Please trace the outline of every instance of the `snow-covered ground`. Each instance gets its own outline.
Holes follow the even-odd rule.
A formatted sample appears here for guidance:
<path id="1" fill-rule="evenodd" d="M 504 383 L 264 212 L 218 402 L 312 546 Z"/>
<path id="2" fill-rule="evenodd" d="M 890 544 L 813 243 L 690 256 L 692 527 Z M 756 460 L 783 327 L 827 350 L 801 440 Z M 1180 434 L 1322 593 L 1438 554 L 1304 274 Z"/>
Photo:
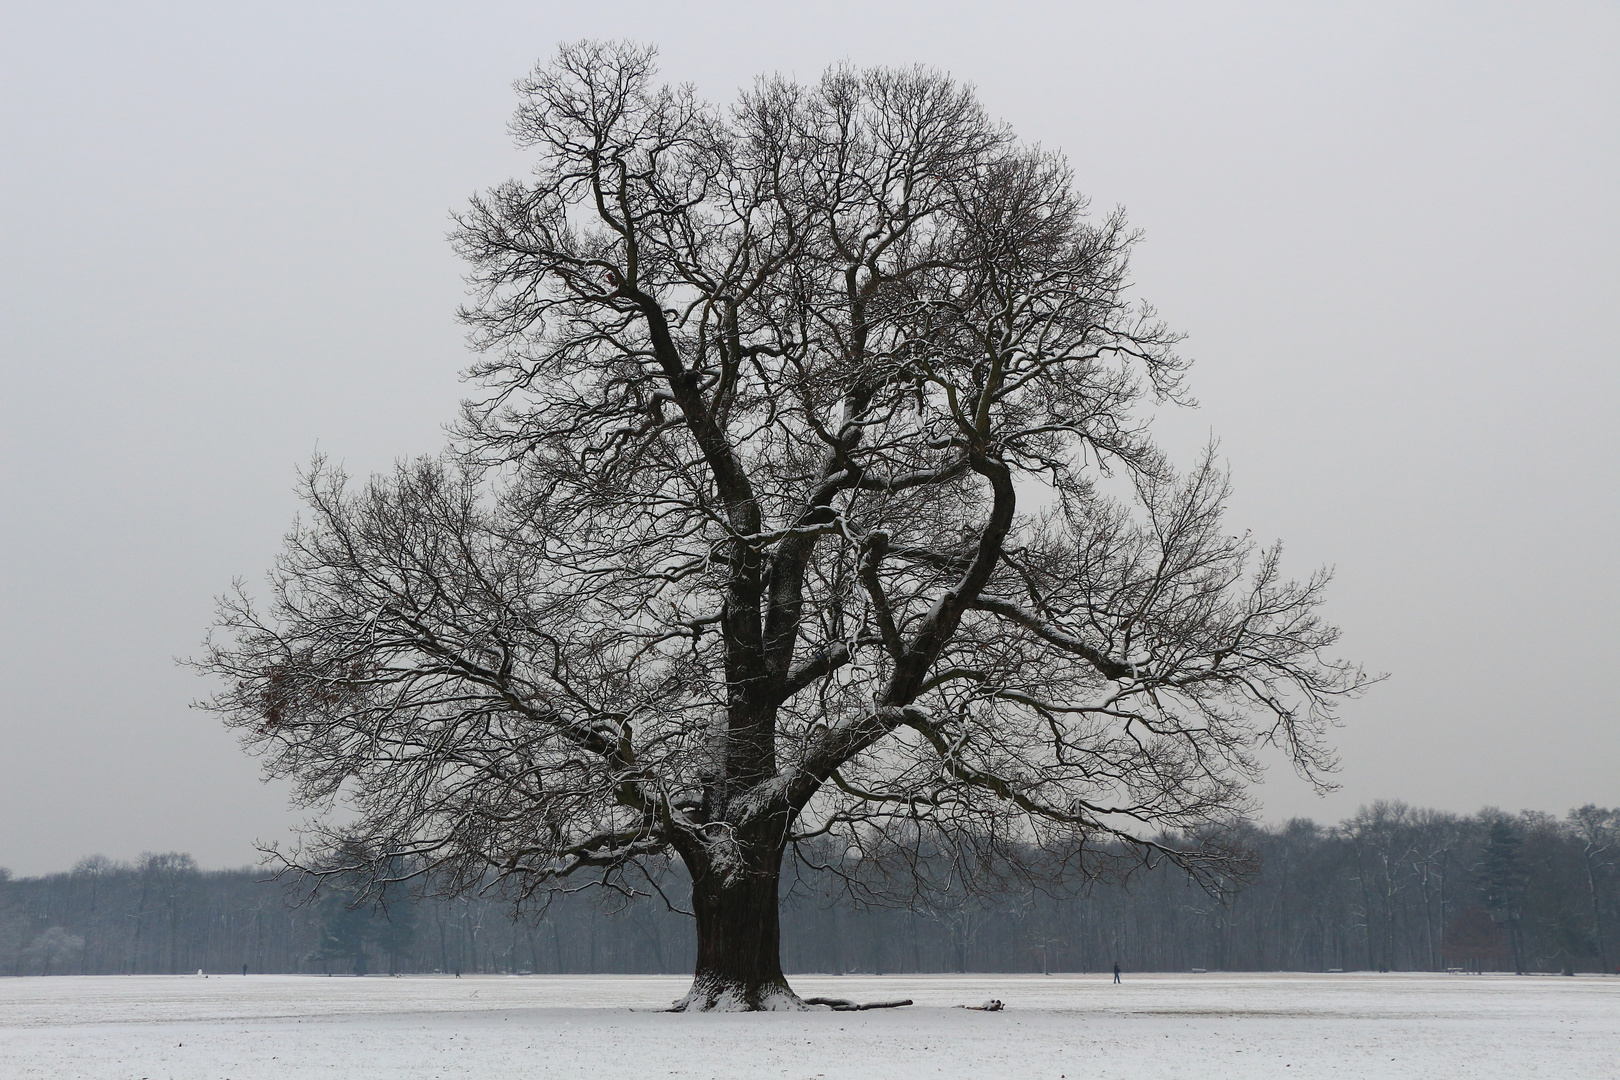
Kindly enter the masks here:
<path id="1" fill-rule="evenodd" d="M 656 976 L 323 978 L 290 976 L 0 978 L 0 1077 L 237 1080 L 298 1078 L 589 1077 L 593 1080 L 685 1078 L 1035 1078 L 1252 1080 L 1256 1078 L 1620 1078 L 1620 978 L 1422 975 L 1128 974 L 1118 987 L 1106 975 L 795 977 L 800 994 L 870 1000 L 913 997 L 911 1008 L 857 1013 L 674 1015 L 653 1011 L 684 993 L 688 979 Z M 991 998 L 1007 1003 L 1002 1013 L 955 1010 Z"/>

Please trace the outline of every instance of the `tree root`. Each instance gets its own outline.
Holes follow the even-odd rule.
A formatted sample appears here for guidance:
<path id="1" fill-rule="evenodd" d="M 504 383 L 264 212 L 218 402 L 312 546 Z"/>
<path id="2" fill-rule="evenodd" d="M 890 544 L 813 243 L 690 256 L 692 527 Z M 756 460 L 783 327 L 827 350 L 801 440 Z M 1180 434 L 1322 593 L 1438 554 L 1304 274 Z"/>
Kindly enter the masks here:
<path id="1" fill-rule="evenodd" d="M 711 976 L 696 976 L 689 992 L 665 1011 L 672 1012 L 707 1012 L 806 1011 L 811 1007 L 796 995 L 784 981 L 753 985 Z"/>

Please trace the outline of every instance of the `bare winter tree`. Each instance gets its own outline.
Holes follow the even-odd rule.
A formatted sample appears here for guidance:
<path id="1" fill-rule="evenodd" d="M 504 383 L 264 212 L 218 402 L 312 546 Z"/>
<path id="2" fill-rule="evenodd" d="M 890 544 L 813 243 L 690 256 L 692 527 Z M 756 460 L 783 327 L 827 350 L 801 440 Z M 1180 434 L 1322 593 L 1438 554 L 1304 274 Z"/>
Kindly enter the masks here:
<path id="1" fill-rule="evenodd" d="M 1363 686 L 1361 671 L 1325 656 L 1337 633 L 1318 616 L 1327 574 L 1285 581 L 1275 549 L 1259 550 L 1221 523 L 1228 482 L 1211 455 L 1178 476 L 1148 438 L 1141 405 L 1181 399 L 1184 364 L 1154 312 L 1127 299 L 1127 258 L 1135 239 L 1118 212 L 1092 219 L 1061 156 L 1024 145 L 986 116 L 972 91 L 933 71 L 835 69 L 812 87 L 768 78 L 726 110 L 656 82 L 651 49 L 582 42 L 520 82 L 514 135 L 539 158 L 532 182 L 511 181 L 472 200 L 453 233 L 475 291 L 463 314 L 482 357 L 469 374 L 487 393 L 469 405 L 453 451 L 355 487 L 320 463 L 305 478 L 309 518 L 290 535 L 263 608 L 237 590 L 200 665 L 224 681 L 211 705 L 312 805 L 345 804 L 353 820 L 313 835 L 322 870 L 387 878 L 403 866 L 464 888 L 500 879 L 525 894 L 581 878 L 622 886 L 635 865 L 676 856 L 689 871 L 699 945 L 689 1009 L 798 1007 L 778 961 L 778 887 L 785 852 L 812 837 L 863 853 L 961 833 L 1001 851 L 1082 851 L 1095 840 L 1160 852 L 1194 869 L 1215 855 L 1162 842 L 1239 814 L 1261 743 L 1275 745 L 1313 779 L 1333 764 L 1323 740 L 1337 699 Z"/>

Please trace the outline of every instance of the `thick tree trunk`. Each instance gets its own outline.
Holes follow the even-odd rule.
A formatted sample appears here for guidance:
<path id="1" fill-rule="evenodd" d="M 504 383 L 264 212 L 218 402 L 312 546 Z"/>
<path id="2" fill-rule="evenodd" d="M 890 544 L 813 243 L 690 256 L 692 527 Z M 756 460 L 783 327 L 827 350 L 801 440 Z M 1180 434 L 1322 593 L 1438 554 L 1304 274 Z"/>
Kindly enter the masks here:
<path id="1" fill-rule="evenodd" d="M 781 970 L 778 889 L 782 851 L 777 844 L 729 840 L 702 852 L 684 853 L 693 881 L 693 906 L 697 928 L 697 959 L 692 988 L 671 1011 L 788 1011 L 808 1008 L 789 987 Z"/>

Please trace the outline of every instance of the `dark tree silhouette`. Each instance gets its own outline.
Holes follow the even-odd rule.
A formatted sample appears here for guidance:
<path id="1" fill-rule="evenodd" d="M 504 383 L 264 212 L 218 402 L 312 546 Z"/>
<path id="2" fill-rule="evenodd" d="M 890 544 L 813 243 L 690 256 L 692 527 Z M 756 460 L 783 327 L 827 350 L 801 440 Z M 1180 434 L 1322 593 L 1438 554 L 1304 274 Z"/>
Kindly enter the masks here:
<path id="1" fill-rule="evenodd" d="M 1487 836 L 1477 871 L 1483 903 L 1506 929 L 1515 972 L 1522 974 L 1525 968 L 1522 943 L 1524 897 L 1529 883 L 1519 852 L 1523 840 L 1511 819 L 1499 813 L 1488 817 Z"/>
<path id="2" fill-rule="evenodd" d="M 1364 686 L 1362 672 L 1326 656 L 1338 633 L 1317 616 L 1328 575 L 1283 579 L 1276 548 L 1260 550 L 1221 523 L 1228 482 L 1211 454 L 1179 476 L 1149 440 L 1142 405 L 1181 399 L 1185 365 L 1154 312 L 1126 297 L 1132 233 L 1119 212 L 1090 218 L 1062 157 L 1020 143 L 962 86 L 930 70 L 834 70 L 812 87 L 766 78 L 728 110 L 656 82 L 650 49 L 578 43 L 520 83 L 514 135 L 539 158 L 532 182 L 510 181 L 472 200 L 453 233 L 474 289 L 464 316 L 482 356 L 470 376 L 488 392 L 469 405 L 453 450 L 350 489 L 340 472 L 317 462 L 303 490 L 311 516 L 290 536 L 263 609 L 238 588 L 200 665 L 223 681 L 211 705 L 312 805 L 340 799 L 354 814 L 288 860 L 315 871 L 387 882 L 401 865 L 461 889 L 501 879 L 523 897 L 579 878 L 643 888 L 628 872 L 673 855 L 688 869 L 699 944 L 689 1009 L 800 1007 L 779 966 L 778 877 L 788 847 L 813 839 L 872 857 L 943 849 L 969 829 L 978 862 L 1002 873 L 1082 871 L 1087 851 L 1159 853 L 1193 870 L 1221 867 L 1222 853 L 1161 842 L 1239 815 L 1259 744 L 1274 744 L 1313 779 L 1332 765 L 1323 737 L 1337 699 Z"/>

